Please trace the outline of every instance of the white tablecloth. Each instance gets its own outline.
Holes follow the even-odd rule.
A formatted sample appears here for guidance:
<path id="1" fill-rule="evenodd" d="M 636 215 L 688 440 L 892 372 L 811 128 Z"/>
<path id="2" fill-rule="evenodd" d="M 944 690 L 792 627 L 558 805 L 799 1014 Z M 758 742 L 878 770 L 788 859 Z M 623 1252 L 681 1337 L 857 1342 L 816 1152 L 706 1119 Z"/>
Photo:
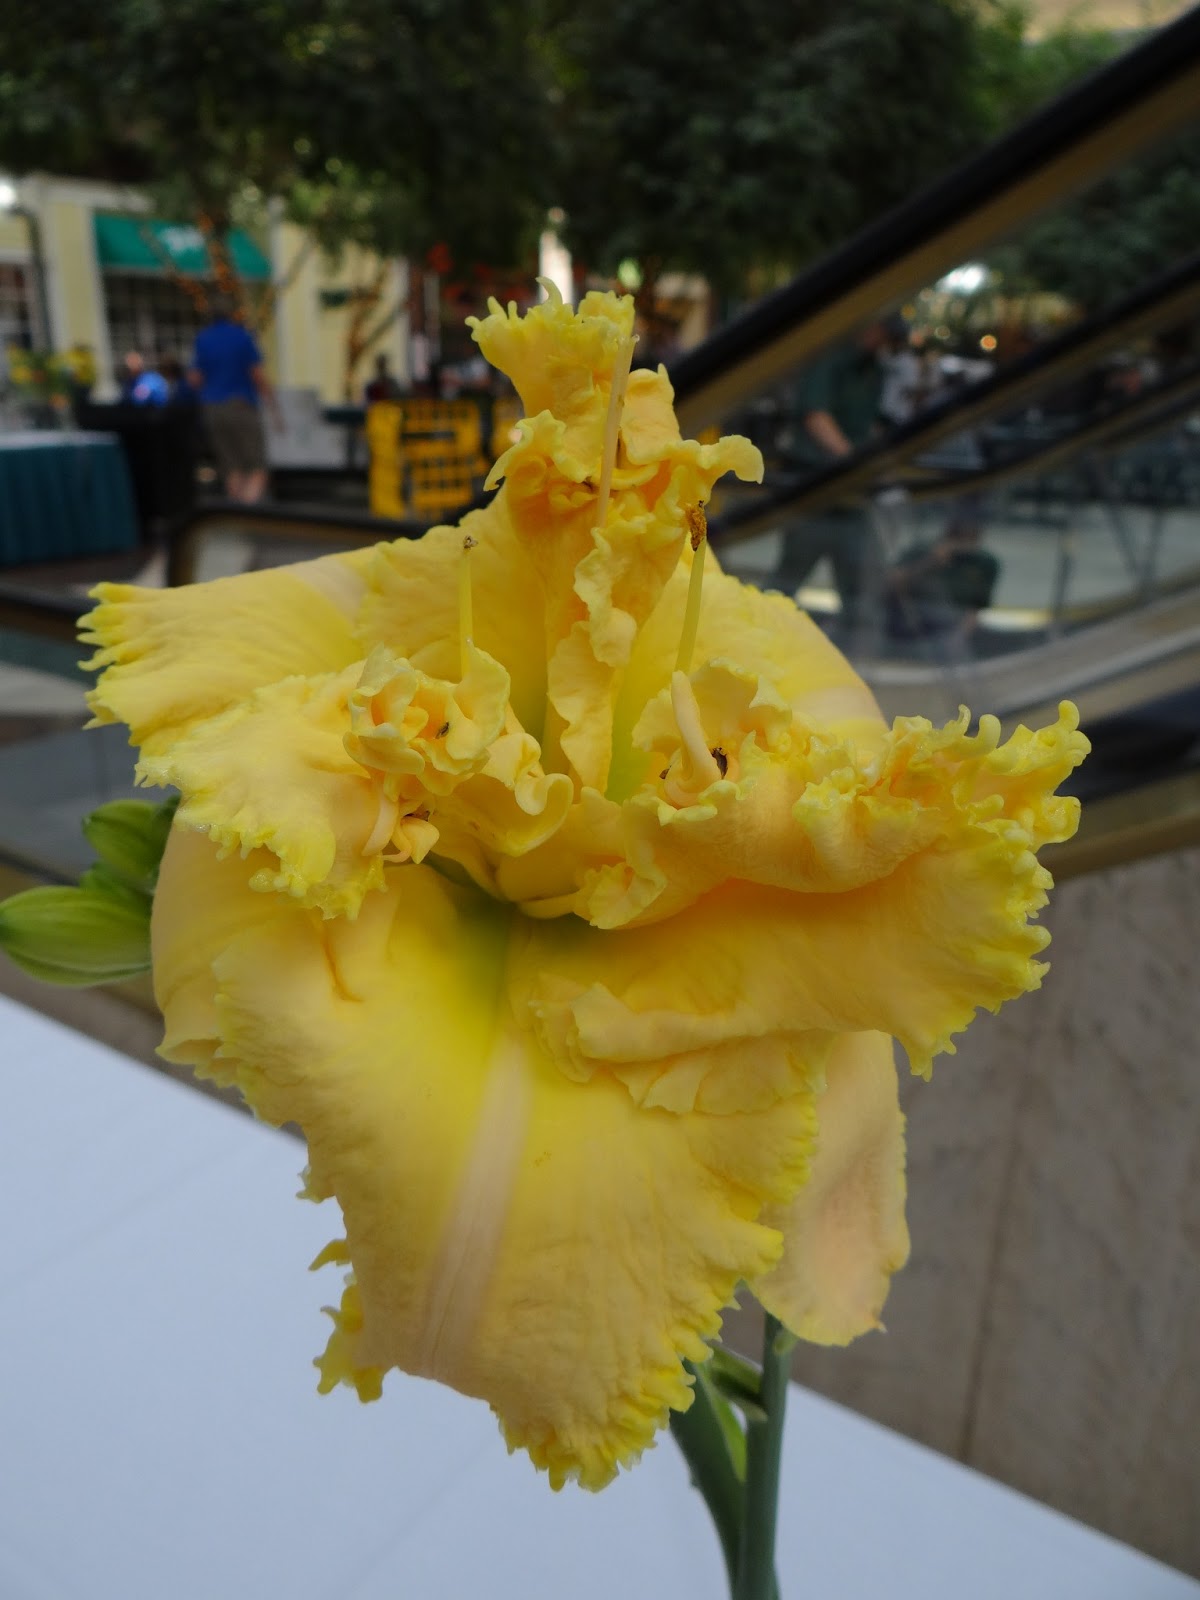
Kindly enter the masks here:
<path id="1" fill-rule="evenodd" d="M 720 1550 L 669 1437 L 604 1494 L 553 1493 L 522 1457 L 508 1457 L 487 1408 L 431 1384 L 391 1375 L 381 1402 L 365 1407 L 346 1391 L 318 1398 L 311 1363 L 329 1327 L 318 1307 L 335 1296 L 336 1272 L 308 1275 L 306 1265 L 337 1228 L 318 1208 L 293 1198 L 304 1153 L 298 1143 L 10 1003 L 0 999 L 0 1594 L 6 1600 L 540 1600 L 723 1600 Z M 796 1387 L 786 1436 L 779 1562 L 784 1600 L 1198 1600 L 1200 1585 Z"/>

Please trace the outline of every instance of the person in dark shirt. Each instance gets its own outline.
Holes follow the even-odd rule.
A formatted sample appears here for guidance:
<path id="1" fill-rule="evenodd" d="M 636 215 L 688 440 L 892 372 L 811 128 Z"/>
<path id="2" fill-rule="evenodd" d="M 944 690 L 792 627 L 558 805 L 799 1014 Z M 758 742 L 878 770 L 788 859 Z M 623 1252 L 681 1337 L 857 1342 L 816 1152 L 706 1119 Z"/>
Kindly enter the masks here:
<path id="1" fill-rule="evenodd" d="M 894 639 L 939 639 L 951 645 L 968 646 L 981 614 L 990 604 L 1001 566 L 996 556 L 982 547 L 978 508 L 969 503 L 956 509 L 936 542 L 915 544 L 901 554 L 888 576 L 888 631 Z"/>
<path id="2" fill-rule="evenodd" d="M 197 402 L 196 390 L 188 380 L 188 375 L 182 363 L 176 356 L 164 355 L 158 359 L 157 368 L 167 386 L 167 403 L 176 406 L 196 407 Z"/>
<path id="3" fill-rule="evenodd" d="M 259 400 L 270 406 L 277 426 L 281 425 L 273 389 L 265 375 L 261 354 L 250 332 L 233 318 L 232 307 L 220 298 L 214 302 L 212 320 L 196 337 L 191 382 L 198 389 L 204 421 L 229 498 L 251 504 L 262 498 L 267 482 L 266 448 Z"/>
<path id="4" fill-rule="evenodd" d="M 796 388 L 793 458 L 805 466 L 818 467 L 850 455 L 867 443 L 878 428 L 885 373 L 882 357 L 890 338 L 888 323 L 880 319 L 865 326 L 852 343 L 835 348 L 805 369 Z M 883 563 L 879 540 L 868 510 L 858 505 L 837 506 L 785 528 L 780 561 L 771 582 L 790 596 L 804 583 L 823 556 L 830 559 L 841 608 L 835 634 L 843 647 L 863 653 L 871 648 L 879 634 Z"/>
<path id="5" fill-rule="evenodd" d="M 400 387 L 390 372 L 387 354 L 379 354 L 375 362 L 375 375 L 365 386 L 365 400 L 368 405 L 399 399 Z"/>

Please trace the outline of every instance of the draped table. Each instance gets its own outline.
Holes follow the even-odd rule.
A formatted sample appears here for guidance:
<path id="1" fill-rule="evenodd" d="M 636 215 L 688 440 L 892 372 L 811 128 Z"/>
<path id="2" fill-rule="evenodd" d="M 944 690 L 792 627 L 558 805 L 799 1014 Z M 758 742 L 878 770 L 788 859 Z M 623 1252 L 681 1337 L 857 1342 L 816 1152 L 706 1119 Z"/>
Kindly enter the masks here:
<path id="1" fill-rule="evenodd" d="M 294 1199 L 304 1151 L 296 1141 L 6 1000 L 0 999 L 0 1594 L 7 1600 L 469 1600 L 723 1600 L 720 1549 L 669 1437 L 604 1494 L 553 1493 L 523 1457 L 508 1457 L 488 1409 L 432 1384 L 391 1374 L 382 1401 L 365 1407 L 346 1391 L 318 1398 L 311 1361 L 329 1330 L 318 1306 L 336 1298 L 336 1268 L 310 1278 L 304 1268 L 338 1228 L 331 1211 Z M 784 1600 L 1199 1600 L 1199 1584 L 795 1386 L 785 1436 L 779 1562 Z"/>
<path id="2" fill-rule="evenodd" d="M 125 552 L 136 548 L 140 536 L 130 477 L 124 453 L 115 435 L 89 432 L 0 432 L 0 569 Z"/>

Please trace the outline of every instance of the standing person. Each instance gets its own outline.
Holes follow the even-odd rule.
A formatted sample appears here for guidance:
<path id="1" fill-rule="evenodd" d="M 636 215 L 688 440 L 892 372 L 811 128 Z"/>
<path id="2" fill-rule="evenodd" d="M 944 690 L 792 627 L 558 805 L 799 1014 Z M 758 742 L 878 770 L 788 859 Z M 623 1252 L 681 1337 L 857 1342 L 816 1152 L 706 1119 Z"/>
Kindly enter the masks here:
<path id="1" fill-rule="evenodd" d="M 907 325 L 900 315 L 887 319 L 888 341 L 879 354 L 883 373 L 883 381 L 879 404 L 879 417 L 887 427 L 898 427 L 910 421 L 920 407 L 922 400 L 923 375 L 920 357 L 911 344 Z"/>
<path id="2" fill-rule="evenodd" d="M 157 368 L 167 386 L 167 403 L 173 405 L 195 406 L 197 398 L 195 389 L 188 380 L 188 376 L 182 363 L 176 356 L 164 355 L 158 359 Z"/>
<path id="3" fill-rule="evenodd" d="M 400 387 L 391 373 L 387 355 L 381 353 L 375 359 L 375 375 L 365 386 L 365 400 L 368 405 L 398 399 L 400 394 Z"/>
<path id="4" fill-rule="evenodd" d="M 145 360 L 139 351 L 130 351 L 122 358 L 121 369 L 118 375 L 120 398 L 123 403 L 133 403 L 134 389 L 142 377 L 145 370 Z"/>
<path id="5" fill-rule="evenodd" d="M 977 496 L 965 496 L 950 516 L 939 538 L 934 543 L 918 543 L 903 552 L 888 576 L 888 620 L 890 633 L 897 639 L 934 639 L 942 641 L 949 652 L 960 658 L 969 653 L 981 612 L 990 605 L 1000 570 L 999 558 L 981 546 L 981 509 Z"/>
<path id="6" fill-rule="evenodd" d="M 864 326 L 852 344 L 835 348 L 804 371 L 796 391 L 797 436 L 793 454 L 804 464 L 816 468 L 850 455 L 867 443 L 878 427 L 885 375 L 882 357 L 891 337 L 883 319 Z M 792 596 L 823 556 L 830 559 L 841 604 L 841 615 L 836 632 L 842 647 L 861 652 L 877 642 L 882 622 L 883 559 L 879 539 L 866 507 L 848 504 L 827 510 L 786 528 L 780 562 L 772 584 Z"/>
<path id="7" fill-rule="evenodd" d="M 168 382 L 156 365 L 151 366 L 144 363 L 126 397 L 128 403 L 142 407 L 158 407 L 167 404 L 170 397 Z"/>
<path id="8" fill-rule="evenodd" d="M 223 297 L 215 297 L 210 323 L 197 334 L 193 359 L 192 383 L 199 391 L 202 411 L 216 460 L 230 498 L 251 505 L 262 498 L 267 484 L 266 452 L 260 401 L 270 408 L 276 427 L 281 425 L 275 393 L 266 376 L 257 343 L 241 323 L 234 320 L 230 303 Z"/>

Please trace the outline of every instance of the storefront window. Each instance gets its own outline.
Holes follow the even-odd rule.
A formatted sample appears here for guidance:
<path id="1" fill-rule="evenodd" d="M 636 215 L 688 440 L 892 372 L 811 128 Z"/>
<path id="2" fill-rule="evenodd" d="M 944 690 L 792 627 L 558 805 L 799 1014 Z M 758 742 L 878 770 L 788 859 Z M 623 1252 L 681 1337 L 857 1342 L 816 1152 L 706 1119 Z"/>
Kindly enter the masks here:
<path id="1" fill-rule="evenodd" d="M 31 349 L 33 341 L 33 320 L 27 268 L 17 264 L 0 263 L 0 352 L 12 345 Z"/>
<path id="2" fill-rule="evenodd" d="M 165 357 L 174 357 L 186 365 L 190 359 L 196 333 L 203 324 L 204 316 L 192 297 L 182 285 L 165 276 L 146 273 L 105 270 L 103 276 L 106 316 L 113 359 L 118 366 L 129 351 L 137 351 L 149 362 Z"/>

